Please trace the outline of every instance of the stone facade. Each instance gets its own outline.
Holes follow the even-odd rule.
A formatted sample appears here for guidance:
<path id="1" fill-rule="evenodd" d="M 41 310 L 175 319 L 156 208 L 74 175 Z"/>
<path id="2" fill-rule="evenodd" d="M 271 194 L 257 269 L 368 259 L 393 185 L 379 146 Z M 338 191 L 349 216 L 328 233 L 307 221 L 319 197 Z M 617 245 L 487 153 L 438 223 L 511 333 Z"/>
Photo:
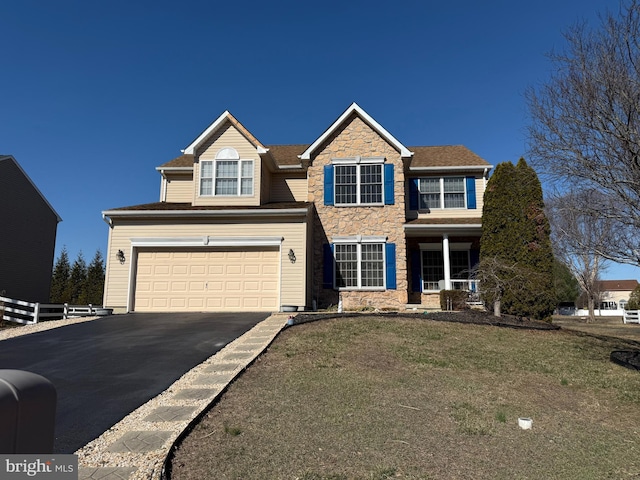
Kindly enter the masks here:
<path id="1" fill-rule="evenodd" d="M 338 303 L 340 293 L 345 309 L 355 309 L 372 306 L 379 308 L 404 308 L 407 302 L 408 283 L 407 278 L 406 249 L 403 226 L 406 218 L 403 162 L 399 152 L 354 112 L 321 146 L 312 158 L 308 171 L 309 200 L 314 202 L 317 213 L 314 226 L 314 283 L 313 294 L 321 308 Z M 323 244 L 331 243 L 333 237 L 351 235 L 387 236 L 387 242 L 396 244 L 396 276 L 397 288 L 393 290 L 376 291 L 356 290 L 337 290 L 323 288 Z M 331 160 L 337 158 L 349 158 L 354 156 L 369 157 L 385 157 L 385 162 L 394 164 L 394 205 L 357 207 L 324 205 L 324 165 L 331 165 Z"/>

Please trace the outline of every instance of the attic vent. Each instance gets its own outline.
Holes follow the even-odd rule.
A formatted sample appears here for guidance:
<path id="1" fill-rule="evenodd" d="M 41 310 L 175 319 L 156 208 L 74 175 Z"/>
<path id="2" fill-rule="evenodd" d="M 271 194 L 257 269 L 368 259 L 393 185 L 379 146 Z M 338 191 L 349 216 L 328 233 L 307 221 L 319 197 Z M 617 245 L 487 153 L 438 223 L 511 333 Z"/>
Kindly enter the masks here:
<path id="1" fill-rule="evenodd" d="M 233 148 L 229 147 L 225 147 L 218 151 L 216 155 L 216 159 L 223 160 L 237 160 L 240 158 L 238 152 Z"/>

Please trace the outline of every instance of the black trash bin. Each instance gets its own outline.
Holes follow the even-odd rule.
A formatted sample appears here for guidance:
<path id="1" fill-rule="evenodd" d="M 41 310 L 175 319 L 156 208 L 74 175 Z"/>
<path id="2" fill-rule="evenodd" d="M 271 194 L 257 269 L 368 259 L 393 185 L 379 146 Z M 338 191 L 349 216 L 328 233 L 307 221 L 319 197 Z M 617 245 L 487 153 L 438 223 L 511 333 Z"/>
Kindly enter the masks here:
<path id="1" fill-rule="evenodd" d="M 56 404 L 57 397 L 55 388 L 51 382 L 45 378 L 32 372 L 17 370 L 0 369 L 0 454 L 49 454 L 53 452 Z"/>

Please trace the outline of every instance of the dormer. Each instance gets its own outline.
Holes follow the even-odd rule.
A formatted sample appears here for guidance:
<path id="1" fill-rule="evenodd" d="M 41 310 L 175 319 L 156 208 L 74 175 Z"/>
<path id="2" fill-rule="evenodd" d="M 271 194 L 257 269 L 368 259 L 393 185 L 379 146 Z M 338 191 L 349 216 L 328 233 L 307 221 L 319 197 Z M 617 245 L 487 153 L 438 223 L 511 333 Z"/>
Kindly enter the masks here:
<path id="1" fill-rule="evenodd" d="M 193 156 L 192 204 L 196 206 L 257 206 L 261 205 L 261 182 L 264 167 L 261 156 L 267 153 L 267 149 L 237 120 L 227 110 L 184 149 L 184 154 Z"/>

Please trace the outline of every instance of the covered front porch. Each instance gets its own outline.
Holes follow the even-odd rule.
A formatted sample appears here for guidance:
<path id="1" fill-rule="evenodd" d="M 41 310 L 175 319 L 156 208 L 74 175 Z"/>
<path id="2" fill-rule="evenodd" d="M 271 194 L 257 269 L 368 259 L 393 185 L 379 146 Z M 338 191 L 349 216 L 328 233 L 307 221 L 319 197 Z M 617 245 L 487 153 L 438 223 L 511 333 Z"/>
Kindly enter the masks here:
<path id="1" fill-rule="evenodd" d="M 479 261 L 481 227 L 479 219 L 418 219 L 409 222 L 404 226 L 407 245 L 409 282 L 408 303 L 423 308 L 436 309 L 440 308 L 440 290 L 461 290 L 468 291 L 472 299 L 478 294 L 478 283 L 473 277 L 473 269 Z"/>

